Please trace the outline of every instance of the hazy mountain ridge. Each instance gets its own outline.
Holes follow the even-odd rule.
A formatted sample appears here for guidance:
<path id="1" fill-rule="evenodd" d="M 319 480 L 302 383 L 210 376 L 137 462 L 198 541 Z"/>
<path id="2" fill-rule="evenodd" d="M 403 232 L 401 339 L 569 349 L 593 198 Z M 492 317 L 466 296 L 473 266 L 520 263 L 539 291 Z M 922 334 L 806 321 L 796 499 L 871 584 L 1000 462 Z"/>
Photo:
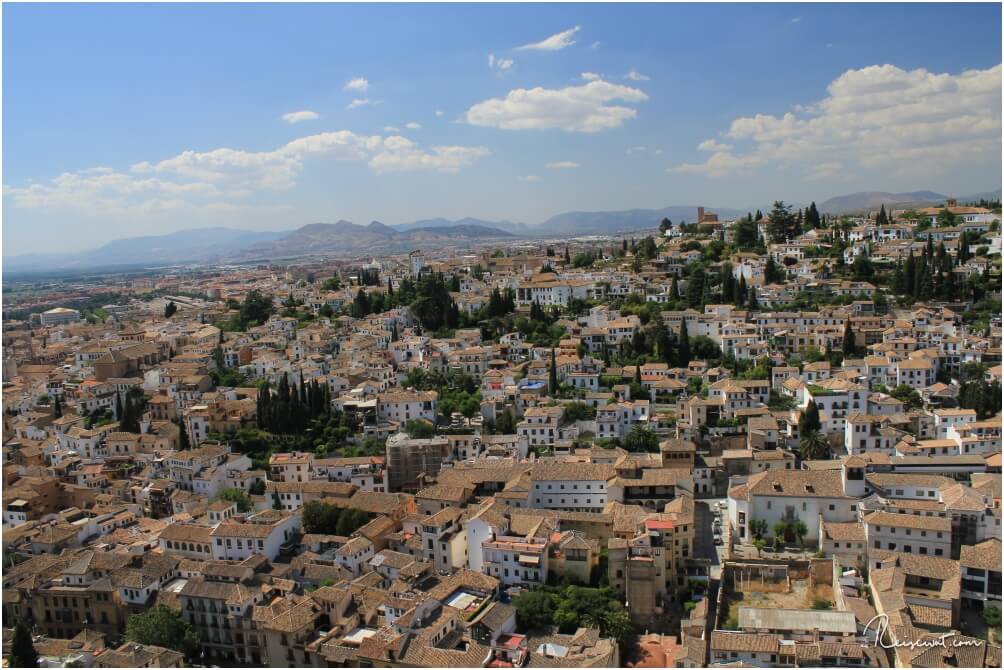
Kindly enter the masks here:
<path id="1" fill-rule="evenodd" d="M 878 209 L 883 204 L 888 208 L 894 205 L 897 209 L 916 207 L 924 207 L 944 203 L 950 196 L 931 191 L 923 191 L 896 193 L 877 191 L 859 192 L 829 198 L 818 205 L 819 212 L 834 214 L 865 212 Z M 993 191 L 955 197 L 961 203 L 1001 197 L 1001 189 Z"/>
<path id="2" fill-rule="evenodd" d="M 3 257 L 5 270 L 11 272 L 92 268 L 96 267 L 145 264 L 150 266 L 276 257 L 291 257 L 314 253 L 337 255 L 362 255 L 399 252 L 419 245 L 438 244 L 444 245 L 517 237 L 544 237 L 606 234 L 656 228 L 666 216 L 675 222 L 696 220 L 697 206 L 672 205 L 661 209 L 635 209 L 611 211 L 570 211 L 557 214 L 537 224 L 507 221 L 492 221 L 470 217 L 453 220 L 442 218 L 421 219 L 410 223 L 389 225 L 376 221 L 363 225 L 344 220 L 333 223 L 311 223 L 292 230 L 259 231 L 222 227 L 182 230 L 167 234 L 122 238 L 88 251 L 55 254 L 37 253 Z M 887 208 L 921 207 L 944 202 L 947 196 L 931 191 L 897 193 L 873 191 L 834 196 L 818 205 L 819 211 L 834 214 L 870 211 L 885 203 Z M 706 211 L 716 213 L 724 220 L 742 216 L 759 208 L 766 213 L 770 207 L 761 206 L 742 209 L 706 206 Z M 960 203 L 1001 197 L 1001 189 L 957 197 Z"/>

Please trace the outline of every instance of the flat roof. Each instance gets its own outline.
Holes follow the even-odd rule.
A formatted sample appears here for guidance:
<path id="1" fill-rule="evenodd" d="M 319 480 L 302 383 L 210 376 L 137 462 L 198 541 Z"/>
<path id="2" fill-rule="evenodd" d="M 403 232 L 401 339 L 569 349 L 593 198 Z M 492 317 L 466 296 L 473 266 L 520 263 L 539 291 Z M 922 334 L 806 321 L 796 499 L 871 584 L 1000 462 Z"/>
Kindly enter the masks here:
<path id="1" fill-rule="evenodd" d="M 851 612 L 805 609 L 739 607 L 739 629 L 744 630 L 764 630 L 773 631 L 818 630 L 822 632 L 853 634 L 857 631 L 855 616 Z"/>

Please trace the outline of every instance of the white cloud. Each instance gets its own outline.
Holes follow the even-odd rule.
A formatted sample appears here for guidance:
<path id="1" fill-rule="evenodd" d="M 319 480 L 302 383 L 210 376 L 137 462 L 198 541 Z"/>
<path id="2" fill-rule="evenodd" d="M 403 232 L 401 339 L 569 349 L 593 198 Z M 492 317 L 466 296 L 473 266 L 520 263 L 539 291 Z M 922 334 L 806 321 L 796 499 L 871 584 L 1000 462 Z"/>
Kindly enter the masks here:
<path id="1" fill-rule="evenodd" d="M 92 214 L 160 209 L 177 209 L 187 206 L 205 207 L 214 202 L 222 208 L 227 200 L 246 198 L 261 190 L 292 189 L 308 158 L 323 158 L 344 161 L 366 161 L 376 172 L 431 169 L 454 172 L 491 153 L 485 147 L 435 146 L 426 150 L 410 140 L 396 135 L 386 137 L 361 135 L 345 130 L 301 136 L 271 151 L 255 152 L 226 148 L 200 152 L 189 150 L 157 162 L 139 162 L 123 172 L 104 167 L 62 174 L 46 182 L 4 187 L 4 195 L 17 208 L 42 208 L 60 211 L 86 211 Z"/>
<path id="2" fill-rule="evenodd" d="M 444 114 L 443 110 L 438 109 L 436 110 L 435 111 L 435 115 L 436 117 L 440 117 L 444 116 Z"/>
<path id="3" fill-rule="evenodd" d="M 509 70 L 514 64 L 514 60 L 501 57 L 497 57 L 492 53 L 490 53 L 488 59 L 489 68 L 505 71 Z"/>
<path id="4" fill-rule="evenodd" d="M 386 132 L 392 133 L 396 133 L 400 132 L 401 129 L 398 127 L 389 125 L 383 127 L 383 131 Z"/>
<path id="5" fill-rule="evenodd" d="M 676 171 L 686 173 L 695 173 L 718 177 L 737 172 L 745 172 L 752 167 L 762 165 L 765 161 L 759 156 L 737 156 L 727 152 L 721 151 L 715 153 L 702 164 L 692 164 L 684 163 L 674 168 L 670 168 L 666 171 Z"/>
<path id="6" fill-rule="evenodd" d="M 484 147 L 442 146 L 434 146 L 427 152 L 421 149 L 412 141 L 400 136 L 392 136 L 385 139 L 381 150 L 369 160 L 368 166 L 380 172 L 431 169 L 446 172 L 455 172 L 470 165 L 479 158 L 489 155 L 490 151 Z"/>
<path id="7" fill-rule="evenodd" d="M 601 45 L 601 41 L 594 41 L 590 46 L 590 48 L 594 50 L 598 49 Z"/>
<path id="8" fill-rule="evenodd" d="M 365 99 L 353 99 L 346 107 L 347 110 L 349 110 L 368 105 L 371 103 L 370 99 L 363 98 Z"/>
<path id="9" fill-rule="evenodd" d="M 555 162 L 550 162 L 546 164 L 546 167 L 552 169 L 571 169 L 580 167 L 579 163 L 572 161 L 557 161 Z"/>
<path id="10" fill-rule="evenodd" d="M 707 139 L 700 143 L 697 148 L 702 151 L 712 151 L 710 152 L 728 151 L 732 149 L 732 145 L 720 143 L 713 139 Z"/>
<path id="11" fill-rule="evenodd" d="M 574 26 L 573 28 L 554 34 L 539 42 L 524 45 L 516 48 L 519 50 L 537 50 L 550 51 L 561 50 L 576 43 L 572 38 L 576 33 L 580 31 L 580 26 Z"/>
<path id="12" fill-rule="evenodd" d="M 790 21 L 790 23 L 795 24 L 800 23 L 802 19 L 801 17 L 793 17 Z"/>
<path id="13" fill-rule="evenodd" d="M 584 132 L 589 133 L 620 126 L 626 121 L 635 117 L 637 113 L 635 109 L 610 103 L 617 100 L 634 103 L 646 101 L 649 96 L 639 89 L 598 80 L 594 80 L 584 84 L 557 89 L 536 88 L 511 90 L 504 99 L 494 98 L 475 104 L 466 111 L 465 118 L 470 125 L 509 129 L 537 129 L 556 128 L 571 132 Z"/>
<path id="14" fill-rule="evenodd" d="M 524 182 L 535 182 L 539 181 L 539 177 L 536 175 L 527 175 L 523 176 L 518 176 L 517 179 Z"/>
<path id="15" fill-rule="evenodd" d="M 626 150 L 626 154 L 630 155 L 643 153 L 657 156 L 662 154 L 663 150 L 659 148 L 654 148 L 643 145 L 636 146 L 630 147 Z"/>
<path id="16" fill-rule="evenodd" d="M 762 114 L 734 119 L 724 135 L 742 148 L 717 151 L 703 163 L 679 165 L 675 170 L 719 176 L 768 164 L 799 169 L 806 178 L 867 170 L 888 174 L 934 177 L 955 167 L 982 162 L 999 171 L 1001 147 L 1001 64 L 985 70 L 967 70 L 958 74 L 934 73 L 924 69 L 907 71 L 891 65 L 876 65 L 847 71 L 829 84 L 826 98 L 781 115 Z"/>
<path id="17" fill-rule="evenodd" d="M 367 79 L 363 77 L 356 77 L 351 79 L 344 85 L 343 90 L 348 91 L 366 92 L 370 85 Z"/>
<path id="18" fill-rule="evenodd" d="M 634 69 L 632 69 L 625 75 L 625 79 L 638 82 L 642 81 L 646 81 L 650 80 L 650 77 L 643 74 Z"/>
<path id="19" fill-rule="evenodd" d="M 584 72 L 580 75 L 583 80 L 588 81 L 592 81 L 599 80 L 602 78 L 599 74 L 591 72 Z"/>
<path id="20" fill-rule="evenodd" d="M 405 124 L 405 128 L 411 129 L 414 130 L 419 129 L 422 127 L 420 123 L 414 122 L 409 122 Z"/>
<path id="21" fill-rule="evenodd" d="M 318 114 L 312 111 L 306 110 L 291 112 L 282 115 L 282 119 L 287 122 L 293 124 L 305 121 L 315 120 L 319 118 Z"/>

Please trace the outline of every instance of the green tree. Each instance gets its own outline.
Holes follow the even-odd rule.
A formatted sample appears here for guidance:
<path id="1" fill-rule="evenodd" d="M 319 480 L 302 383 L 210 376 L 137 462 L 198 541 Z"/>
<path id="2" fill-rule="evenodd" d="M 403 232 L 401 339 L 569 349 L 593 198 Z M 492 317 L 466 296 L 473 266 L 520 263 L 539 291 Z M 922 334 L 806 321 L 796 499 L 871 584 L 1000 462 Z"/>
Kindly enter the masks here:
<path id="1" fill-rule="evenodd" d="M 800 546 L 804 548 L 804 539 L 808 532 L 807 526 L 801 519 L 797 519 L 794 524 L 793 529 L 794 534 L 798 541 Z"/>
<path id="2" fill-rule="evenodd" d="M 552 624 L 557 606 L 557 597 L 552 593 L 540 589 L 524 591 L 513 600 L 516 611 L 518 628 L 523 631 L 529 631 L 541 629 Z"/>
<path id="3" fill-rule="evenodd" d="M 430 438 L 435 435 L 435 428 L 431 422 L 423 419 L 412 419 L 405 422 L 405 432 L 412 438 L 421 439 Z"/>
<path id="4" fill-rule="evenodd" d="M 1001 609 L 999 606 L 991 604 L 987 604 L 982 611 L 982 617 L 988 627 L 996 629 L 1000 631 L 1002 624 L 1002 616 Z"/>
<path id="5" fill-rule="evenodd" d="M 129 641 L 168 648 L 182 653 L 189 659 L 195 658 L 201 646 L 199 637 L 190 624 L 183 619 L 180 613 L 169 608 L 162 604 L 158 604 L 142 613 L 131 615 L 128 619 L 125 638 Z"/>
<path id="6" fill-rule="evenodd" d="M 780 243 L 785 242 L 788 238 L 795 237 L 800 234 L 795 217 L 792 213 L 790 205 L 786 205 L 783 201 L 775 201 L 772 209 L 768 217 L 767 233 L 773 243 Z"/>
<path id="7" fill-rule="evenodd" d="M 821 425 L 818 408 L 814 400 L 810 400 L 802 414 L 799 420 L 799 435 L 805 435 L 813 432 L 817 432 L 821 429 Z"/>
<path id="8" fill-rule="evenodd" d="M 760 241 L 758 225 L 749 214 L 747 217 L 736 222 L 734 230 L 733 242 L 736 248 L 743 251 L 752 249 L 759 246 Z"/>
<path id="9" fill-rule="evenodd" d="M 904 403 L 906 409 L 918 409 L 923 407 L 923 401 L 918 391 L 906 384 L 900 384 L 889 394 L 893 397 Z"/>
<path id="10" fill-rule="evenodd" d="M 549 369 L 549 376 L 548 391 L 550 395 L 554 395 L 558 389 L 558 384 L 556 364 L 556 355 L 555 350 L 552 346 L 551 351 L 551 359 Z"/>
<path id="11" fill-rule="evenodd" d="M 764 538 L 760 537 L 756 537 L 753 541 L 753 545 L 757 551 L 758 558 L 762 556 L 762 549 L 766 546 L 766 542 Z"/>
<path id="12" fill-rule="evenodd" d="M 686 319 L 682 319 L 681 324 L 677 348 L 677 366 L 685 369 L 688 365 L 692 358 L 690 341 L 687 329 Z"/>
<path id="13" fill-rule="evenodd" d="M 238 512 L 245 513 L 252 511 L 254 507 L 247 493 L 238 488 L 227 488 L 220 492 L 216 499 L 236 503 Z"/>
<path id="14" fill-rule="evenodd" d="M 37 668 L 39 657 L 33 645 L 31 630 L 25 618 L 18 617 L 16 621 L 8 659 L 9 667 L 18 668 Z"/>
<path id="15" fill-rule="evenodd" d="M 53 417 L 58 419 L 63 416 L 62 407 L 60 396 L 56 395 L 54 398 L 53 407 Z"/>
<path id="16" fill-rule="evenodd" d="M 169 301 L 165 307 L 164 314 L 164 318 L 171 318 L 177 311 L 177 305 L 173 301 Z"/>
<path id="17" fill-rule="evenodd" d="M 623 444 L 624 448 L 630 452 L 644 452 L 655 453 L 659 451 L 659 443 L 658 436 L 653 432 L 639 425 L 635 425 L 628 435 L 624 437 Z"/>
<path id="18" fill-rule="evenodd" d="M 817 430 L 802 434 L 799 444 L 799 452 L 802 460 L 824 460 L 829 458 L 830 454 L 829 444 L 825 436 L 820 431 Z"/>
<path id="19" fill-rule="evenodd" d="M 788 524 L 782 521 L 778 521 L 772 527 L 775 551 L 783 548 L 785 539 L 788 529 Z"/>
<path id="20" fill-rule="evenodd" d="M 939 227 L 947 227 L 954 226 L 957 222 L 957 217 L 946 206 L 937 213 L 936 224 Z"/>
<path id="21" fill-rule="evenodd" d="M 842 350 L 845 357 L 851 357 L 856 351 L 855 337 L 851 328 L 850 319 L 846 319 L 845 322 L 845 326 L 842 345 Z"/>

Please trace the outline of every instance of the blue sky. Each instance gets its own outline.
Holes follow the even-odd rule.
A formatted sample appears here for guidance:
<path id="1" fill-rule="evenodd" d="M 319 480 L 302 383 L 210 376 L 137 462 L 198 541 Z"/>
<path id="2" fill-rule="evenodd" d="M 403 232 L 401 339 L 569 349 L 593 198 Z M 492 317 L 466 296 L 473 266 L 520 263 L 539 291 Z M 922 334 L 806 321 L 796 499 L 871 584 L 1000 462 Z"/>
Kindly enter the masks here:
<path id="1" fill-rule="evenodd" d="M 560 211 L 660 207 L 672 204 L 749 207 L 780 198 L 801 203 L 859 190 L 935 190 L 959 195 L 1001 186 L 1001 14 L 1000 5 L 567 5 L 443 6 L 219 5 L 3 5 L 3 254 L 90 248 L 114 238 L 214 225 L 273 230 L 338 219 L 400 223 L 433 216 L 503 219 L 536 223 Z"/>

